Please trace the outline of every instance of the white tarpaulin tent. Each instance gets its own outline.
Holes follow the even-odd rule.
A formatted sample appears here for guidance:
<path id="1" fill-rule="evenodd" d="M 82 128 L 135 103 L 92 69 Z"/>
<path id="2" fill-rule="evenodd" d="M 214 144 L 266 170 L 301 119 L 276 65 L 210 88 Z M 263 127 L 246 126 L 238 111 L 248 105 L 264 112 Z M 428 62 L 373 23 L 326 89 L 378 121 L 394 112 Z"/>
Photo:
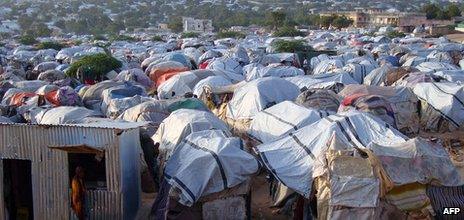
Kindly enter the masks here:
<path id="1" fill-rule="evenodd" d="M 299 94 L 299 90 L 297 86 L 281 78 L 270 77 L 266 77 L 249 82 L 235 90 L 232 98 L 227 107 L 227 117 L 235 120 L 246 119 L 251 119 L 260 111 L 274 104 L 276 104 L 286 100 L 294 100 Z"/>
<path id="2" fill-rule="evenodd" d="M 33 119 L 33 123 L 44 124 L 51 124 L 55 125 L 64 124 L 73 124 L 80 123 L 84 118 L 91 117 L 102 117 L 103 115 L 99 112 L 82 107 L 61 106 L 54 108 L 41 110 L 41 111 L 37 113 Z"/>
<path id="3" fill-rule="evenodd" d="M 229 129 L 226 124 L 210 112 L 196 110 L 184 109 L 180 109 L 175 111 L 161 123 L 158 130 L 152 138 L 155 144 L 159 143 L 160 158 L 168 159 L 174 149 L 185 137 L 194 132 L 206 130 L 221 130 L 229 135 L 230 135 Z"/>
<path id="4" fill-rule="evenodd" d="M 258 113 L 252 121 L 249 129 L 247 133 L 254 138 L 264 143 L 271 142 L 282 136 L 295 131 L 301 128 L 317 121 L 324 117 L 328 116 L 331 112 L 307 108 L 298 105 L 291 101 L 284 101 Z"/>
<path id="5" fill-rule="evenodd" d="M 435 83 L 420 83 L 415 86 L 413 90 L 419 99 L 426 101 L 430 105 L 437 111 L 445 118 L 451 122 L 453 126 L 458 127 L 458 128 L 464 125 L 464 86 L 459 84 L 451 83 Z"/>
<path id="6" fill-rule="evenodd" d="M 379 119 L 366 113 L 351 111 L 338 115 L 331 115 L 298 130 L 273 142 L 268 143 L 257 146 L 257 151 L 264 164 L 276 179 L 289 188 L 308 198 L 310 197 L 312 182 L 314 178 L 323 174 L 325 162 L 325 154 L 328 147 L 327 143 L 334 133 L 339 137 L 342 142 L 349 146 L 355 146 L 363 149 L 373 142 L 382 145 L 391 145 L 404 142 L 406 137 Z"/>
<path id="7" fill-rule="evenodd" d="M 434 144 L 423 139 L 415 138 L 403 143 L 399 143 L 391 145 L 381 145 L 373 143 L 367 147 L 378 157 L 389 176 L 395 185 L 402 185 L 410 183 L 418 182 L 423 184 L 427 184 L 433 181 L 437 184 L 448 186 L 459 186 L 463 184 L 461 176 L 456 168 L 453 164 L 447 151 L 439 144 Z"/>
<path id="8" fill-rule="evenodd" d="M 280 78 L 296 76 L 305 74 L 303 70 L 299 68 L 292 66 L 286 66 L 279 64 L 269 64 L 271 65 L 265 67 L 261 66 L 252 67 L 250 71 L 248 72 L 246 76 L 246 80 L 249 81 L 254 80 L 260 78 L 273 76 L 271 77 L 282 77 Z"/>
<path id="9" fill-rule="evenodd" d="M 184 95 L 184 94 L 193 92 L 195 85 L 201 80 L 214 75 L 213 71 L 207 70 L 195 70 L 193 71 L 189 71 L 185 72 L 175 75 L 167 80 L 157 88 L 158 94 L 159 99 L 168 99 Z"/>
<path id="10" fill-rule="evenodd" d="M 181 192 L 179 196 L 179 202 L 184 205 L 191 206 L 203 196 L 222 191 L 226 189 L 234 187 L 245 181 L 249 180 L 250 176 L 258 171 L 260 166 L 255 157 L 243 150 L 243 146 L 242 141 L 238 138 L 228 136 L 225 132 L 218 130 L 205 130 L 203 131 L 195 132 L 185 137 L 172 154 L 166 165 L 164 175 L 170 185 Z"/>
<path id="11" fill-rule="evenodd" d="M 307 75 L 299 76 L 284 78 L 284 79 L 289 81 L 295 84 L 301 89 L 305 87 L 309 89 L 313 88 L 316 89 L 320 89 L 331 88 L 337 84 L 345 85 L 352 84 L 359 84 L 347 73 L 337 73 L 335 74 L 329 74 L 311 75 Z"/>

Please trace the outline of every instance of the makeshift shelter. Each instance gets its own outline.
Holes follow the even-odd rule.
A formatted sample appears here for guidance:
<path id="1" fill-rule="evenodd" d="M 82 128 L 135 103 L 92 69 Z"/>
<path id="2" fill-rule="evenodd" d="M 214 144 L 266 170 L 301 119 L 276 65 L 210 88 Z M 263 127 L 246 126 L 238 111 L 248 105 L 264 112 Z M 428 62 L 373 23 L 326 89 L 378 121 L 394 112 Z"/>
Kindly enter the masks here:
<path id="1" fill-rule="evenodd" d="M 419 101 L 410 88 L 404 87 L 385 87 L 377 86 L 355 85 L 348 85 L 339 93 L 344 99 L 342 103 L 345 107 L 354 103 L 357 99 L 362 98 L 361 105 L 364 106 L 364 110 L 372 112 L 374 114 L 380 113 L 385 115 L 389 115 L 389 121 L 395 123 L 391 125 L 405 134 L 416 134 L 419 130 L 420 123 L 418 107 Z M 366 99 L 367 96 L 377 96 L 377 98 L 371 99 Z M 375 111 L 378 107 L 379 112 Z M 343 106 L 339 109 L 342 110 Z"/>
<path id="2" fill-rule="evenodd" d="M 180 109 L 173 112 L 160 124 L 159 128 L 152 138 L 155 144 L 159 144 L 159 153 L 158 160 L 160 163 L 161 172 L 164 168 L 164 164 L 169 158 L 178 145 L 180 143 L 191 133 L 199 131 L 216 129 L 225 132 L 230 136 L 229 129 L 226 124 L 210 112 L 187 109 Z"/>
<path id="3" fill-rule="evenodd" d="M 373 142 L 380 144 L 388 145 L 405 142 L 406 137 L 396 130 L 391 128 L 384 122 L 368 114 L 352 111 L 338 115 L 331 115 L 287 135 L 273 142 L 263 144 L 255 147 L 262 161 L 273 177 L 286 186 L 303 196 L 309 199 L 311 192 L 313 179 L 324 174 L 323 168 L 326 164 L 324 158 L 328 148 L 327 143 L 335 133 L 342 141 L 346 146 L 350 146 L 364 148 Z"/>
<path id="4" fill-rule="evenodd" d="M 342 97 L 330 90 L 316 89 L 309 89 L 304 91 L 296 98 L 295 102 L 298 104 L 307 108 L 312 108 L 325 111 L 337 112 L 341 101 Z"/>
<path id="5" fill-rule="evenodd" d="M 92 219 L 134 219 L 141 203 L 139 165 L 140 145 L 138 124 L 128 123 L 68 125 L 36 125 L 14 124 L 0 124 L 1 133 L 10 138 L 4 138 L 0 141 L 1 163 L 0 188 L 14 187 L 21 190 L 21 194 L 12 191 L 9 196 L 22 201 L 28 201 L 21 207 L 16 207 L 22 210 L 25 215 L 35 219 L 72 219 L 73 213 L 71 206 L 71 179 L 77 166 L 83 167 L 86 173 L 86 198 L 88 209 L 87 218 Z M 5 219 L 8 209 L 5 200 L 5 192 L 0 190 L 0 216 Z M 19 184 L 12 186 L 6 186 L 9 182 Z"/>
<path id="6" fill-rule="evenodd" d="M 264 67 L 260 66 L 254 67 L 247 73 L 246 78 L 247 81 L 255 80 L 256 79 L 266 77 L 280 77 L 280 78 L 296 76 L 301 75 L 305 75 L 304 71 L 302 69 L 291 66 L 285 66 L 281 64 L 271 64 L 271 65 Z"/>
<path id="7" fill-rule="evenodd" d="M 314 75 L 308 75 L 291 77 L 283 78 L 289 81 L 298 86 L 299 90 L 310 89 L 328 89 L 333 91 L 338 92 L 343 89 L 344 85 L 354 84 L 358 84 L 348 73 L 343 72 L 343 73 L 324 74 Z"/>
<path id="8" fill-rule="evenodd" d="M 302 107 L 290 101 L 285 101 L 263 110 L 258 113 L 250 123 L 250 128 L 246 133 L 254 139 L 262 143 L 266 143 L 274 141 L 280 137 L 317 121 L 333 113 L 333 112 Z"/>
<path id="9" fill-rule="evenodd" d="M 181 192 L 179 196 L 179 202 L 187 206 L 192 206 L 200 197 L 225 190 L 236 186 L 248 180 L 250 175 L 257 173 L 260 166 L 258 161 L 250 154 L 243 150 L 241 139 L 227 136 L 222 130 L 205 130 L 203 131 L 193 132 L 182 141 L 172 154 L 166 165 L 164 175 L 170 185 Z"/>
<path id="10" fill-rule="evenodd" d="M 195 70 L 193 71 L 183 72 L 172 77 L 167 80 L 161 85 L 157 88 L 158 94 L 158 99 L 168 99 L 176 97 L 181 97 L 188 93 L 192 93 L 195 86 L 198 82 L 206 78 L 211 76 L 215 76 L 214 71 L 206 70 Z"/>
<path id="11" fill-rule="evenodd" d="M 252 81 L 236 89 L 231 100 L 227 105 L 226 117 L 235 120 L 247 120 L 251 119 L 260 111 L 285 100 L 293 100 L 299 95 L 299 90 L 297 86 L 283 79 L 271 77 L 264 78 Z"/>
<path id="12" fill-rule="evenodd" d="M 453 83 L 436 83 L 433 82 L 429 83 L 418 83 L 413 89 L 414 92 L 421 101 L 420 114 L 421 128 L 427 131 L 444 132 L 451 130 L 461 129 L 464 124 L 464 88 L 462 85 Z"/>

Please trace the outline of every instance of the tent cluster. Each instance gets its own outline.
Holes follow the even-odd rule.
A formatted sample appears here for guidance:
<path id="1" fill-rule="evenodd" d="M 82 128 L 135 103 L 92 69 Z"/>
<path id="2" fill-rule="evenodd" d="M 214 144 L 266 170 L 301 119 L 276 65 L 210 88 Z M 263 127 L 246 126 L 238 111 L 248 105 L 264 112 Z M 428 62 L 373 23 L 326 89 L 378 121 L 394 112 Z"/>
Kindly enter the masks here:
<path id="1" fill-rule="evenodd" d="M 463 178 L 459 168 L 459 147 L 451 147 L 449 139 L 434 139 L 424 134 L 438 135 L 464 131 L 464 46 L 441 38 L 413 38 L 389 39 L 383 36 L 371 37 L 356 33 L 315 31 L 301 40 L 318 51 L 333 50 L 336 55 L 323 53 L 313 57 L 302 57 L 301 53 L 277 53 L 273 45 L 276 39 L 250 36 L 242 40 L 226 39 L 211 41 L 199 38 L 174 40 L 163 42 L 114 42 L 106 49 L 86 43 L 57 51 L 52 49 L 38 50 L 28 46 L 8 45 L 1 47 L 2 67 L 0 74 L 0 123 L 62 124 L 128 122 L 144 122 L 141 133 L 143 161 L 151 176 L 150 182 L 158 192 L 151 214 L 156 219 L 202 217 L 197 205 L 219 198 L 249 194 L 251 181 L 263 172 L 268 173 L 273 204 L 282 213 L 305 218 L 312 216 L 321 219 L 428 218 L 442 215 L 444 207 L 464 207 Z M 66 74 L 72 64 L 86 55 L 109 53 L 121 62 L 122 66 L 109 72 L 96 82 L 84 82 Z"/>

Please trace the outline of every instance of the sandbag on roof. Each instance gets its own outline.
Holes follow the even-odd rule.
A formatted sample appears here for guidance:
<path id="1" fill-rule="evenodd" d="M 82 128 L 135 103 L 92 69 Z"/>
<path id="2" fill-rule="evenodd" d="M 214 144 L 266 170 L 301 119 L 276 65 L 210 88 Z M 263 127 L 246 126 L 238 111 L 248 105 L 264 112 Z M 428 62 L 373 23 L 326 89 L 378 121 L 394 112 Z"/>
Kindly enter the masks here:
<path id="1" fill-rule="evenodd" d="M 230 135 L 229 129 L 226 124 L 210 112 L 197 110 L 185 109 L 180 109 L 175 111 L 161 123 L 156 133 L 152 137 L 154 143 L 159 143 L 159 149 L 160 153 L 159 156 L 161 161 L 169 158 L 172 152 L 176 147 L 185 137 L 194 132 L 206 130 L 214 130 L 212 129 L 220 130 Z"/>
<path id="2" fill-rule="evenodd" d="M 328 111 L 306 108 L 298 105 L 290 101 L 284 101 L 269 108 L 265 109 L 258 113 L 252 121 L 249 129 L 247 133 L 254 138 L 263 143 L 266 143 L 274 141 L 280 137 L 319 120 L 333 113 Z"/>
<path id="3" fill-rule="evenodd" d="M 260 111 L 277 103 L 287 100 L 293 100 L 299 95 L 299 90 L 297 86 L 281 78 L 269 77 L 259 79 L 249 82 L 235 90 L 232 98 L 227 106 L 227 117 L 234 120 L 251 119 Z"/>
<path id="4" fill-rule="evenodd" d="M 258 161 L 250 154 L 244 151 L 242 142 L 239 138 L 231 137 L 219 130 L 205 130 L 192 133 L 182 140 L 172 154 L 166 165 L 164 175 L 169 184 L 175 189 L 180 190 L 179 201 L 182 205 L 191 206 L 203 196 L 222 191 L 226 189 L 234 187 L 245 181 L 249 180 L 250 176 L 258 171 L 260 166 Z"/>
<path id="5" fill-rule="evenodd" d="M 450 122 L 451 127 L 450 129 L 462 128 L 464 124 L 464 86 L 456 83 L 436 83 L 432 82 L 430 83 L 419 83 L 412 89 L 418 98 L 425 102 L 433 108 L 441 116 Z M 440 118 L 435 116 L 429 112 L 426 111 L 426 106 L 422 105 L 422 110 L 421 121 L 424 129 L 434 129 Z"/>
<path id="6" fill-rule="evenodd" d="M 348 146 L 365 148 L 373 142 L 384 145 L 390 145 L 404 142 L 407 139 L 400 132 L 392 128 L 382 121 L 368 114 L 355 111 L 351 111 L 337 115 L 330 115 L 312 124 L 302 128 L 273 142 L 260 145 L 256 147 L 258 153 L 266 168 L 270 171 L 273 176 L 286 186 L 307 198 L 311 197 L 310 196 L 313 179 L 324 173 L 325 159 L 325 154 L 328 148 L 327 143 L 334 134 L 338 136 L 342 142 Z"/>

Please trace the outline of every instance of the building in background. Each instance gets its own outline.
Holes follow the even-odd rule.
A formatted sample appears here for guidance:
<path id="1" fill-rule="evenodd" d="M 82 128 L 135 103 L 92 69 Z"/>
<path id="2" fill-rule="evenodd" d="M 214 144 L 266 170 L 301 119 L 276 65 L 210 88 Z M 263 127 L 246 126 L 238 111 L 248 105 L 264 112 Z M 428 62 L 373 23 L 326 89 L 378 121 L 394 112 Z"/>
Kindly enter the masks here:
<path id="1" fill-rule="evenodd" d="M 454 19 L 448 20 L 439 20 L 427 19 L 425 13 L 396 12 L 394 12 L 378 9 L 368 9 L 358 8 L 354 11 L 348 11 L 326 12 L 320 13 L 321 16 L 329 16 L 335 14 L 339 15 L 343 15 L 353 20 L 353 26 L 362 28 L 367 27 L 391 26 L 398 27 L 403 31 L 407 32 L 411 32 L 415 27 L 422 26 L 435 26 L 454 25 Z"/>
<path id="2" fill-rule="evenodd" d="M 189 17 L 183 17 L 183 31 L 185 32 L 189 32 L 208 33 L 212 33 L 213 31 L 213 29 L 212 20 L 206 19 L 197 19 Z"/>

